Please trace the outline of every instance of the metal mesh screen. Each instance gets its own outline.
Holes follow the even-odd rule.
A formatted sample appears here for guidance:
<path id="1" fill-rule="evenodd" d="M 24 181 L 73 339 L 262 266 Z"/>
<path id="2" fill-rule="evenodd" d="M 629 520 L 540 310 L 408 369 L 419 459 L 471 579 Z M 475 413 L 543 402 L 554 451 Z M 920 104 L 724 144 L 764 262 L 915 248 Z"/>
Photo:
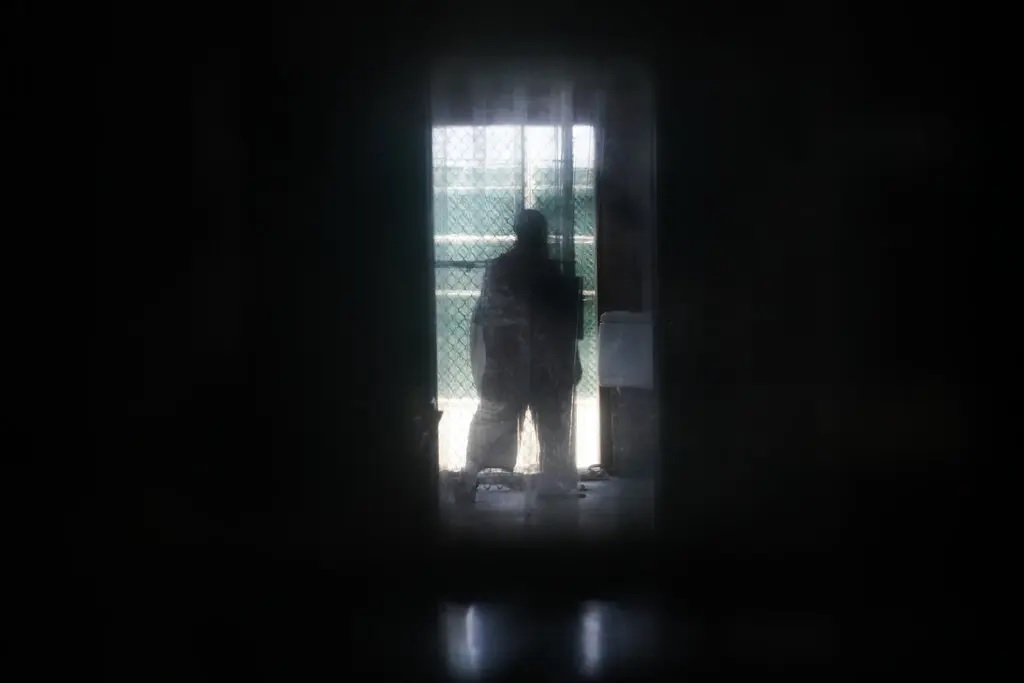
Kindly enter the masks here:
<path id="1" fill-rule="evenodd" d="M 469 363 L 470 316 L 478 298 L 485 263 L 505 251 L 512 243 L 511 225 L 518 210 L 524 206 L 541 210 L 549 219 L 555 251 L 563 231 L 563 189 L 560 177 L 561 128 L 553 126 L 470 126 L 464 127 L 439 127 L 433 131 L 434 190 L 439 396 L 446 398 L 475 398 Z M 574 163 L 573 224 L 576 274 L 582 277 L 585 294 L 585 334 L 580 346 L 585 375 L 579 390 L 581 394 L 596 394 L 596 328 L 594 292 L 596 285 L 596 273 L 593 153 L 593 128 L 576 125 L 573 132 Z"/>

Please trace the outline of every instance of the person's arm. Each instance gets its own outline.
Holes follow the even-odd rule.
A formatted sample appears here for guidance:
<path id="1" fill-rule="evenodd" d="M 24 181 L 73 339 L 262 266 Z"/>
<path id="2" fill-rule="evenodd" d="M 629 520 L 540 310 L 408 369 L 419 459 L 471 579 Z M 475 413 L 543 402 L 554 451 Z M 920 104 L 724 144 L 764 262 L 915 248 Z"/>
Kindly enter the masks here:
<path id="1" fill-rule="evenodd" d="M 584 314 L 584 310 L 580 280 L 574 277 L 573 286 L 573 294 L 572 298 L 574 313 L 573 317 L 574 321 L 574 329 L 573 331 L 575 351 L 574 385 L 578 385 L 581 381 L 583 372 L 579 349 L 579 341 L 581 337 L 581 332 L 583 328 L 583 321 L 581 318 Z"/>
<path id="2" fill-rule="evenodd" d="M 582 365 L 579 350 L 577 335 L 581 310 L 577 300 L 578 292 L 575 279 L 570 279 L 563 275 L 555 267 L 549 275 L 551 283 L 550 295 L 555 298 L 558 312 L 559 328 L 564 329 L 565 341 L 573 344 L 574 352 L 573 385 L 578 384 L 582 378 Z"/>
<path id="3" fill-rule="evenodd" d="M 483 333 L 483 327 L 481 318 L 486 308 L 486 300 L 489 294 L 491 274 L 489 265 L 485 271 L 481 292 L 474 307 L 471 319 L 470 332 L 470 350 L 471 372 L 477 392 L 481 391 L 483 374 L 486 361 L 486 352 Z"/>

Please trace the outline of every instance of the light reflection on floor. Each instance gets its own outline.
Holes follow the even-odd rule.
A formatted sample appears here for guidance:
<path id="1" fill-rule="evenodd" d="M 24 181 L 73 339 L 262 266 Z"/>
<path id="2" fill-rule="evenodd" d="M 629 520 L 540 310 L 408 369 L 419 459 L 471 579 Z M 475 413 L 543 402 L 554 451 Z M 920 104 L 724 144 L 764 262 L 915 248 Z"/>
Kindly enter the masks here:
<path id="1" fill-rule="evenodd" d="M 652 609 L 632 607 L 627 609 L 609 602 L 590 601 L 566 610 L 528 609 L 479 603 L 467 605 L 447 604 L 442 609 L 443 643 L 448 674 L 457 680 L 483 680 L 506 673 L 526 662 L 535 667 L 540 663 L 548 674 L 567 680 L 591 680 L 601 678 L 613 668 L 618 669 L 633 664 L 652 663 L 656 655 L 657 636 Z"/>
<path id="2" fill-rule="evenodd" d="M 603 627 L 602 621 L 603 615 L 601 603 L 588 602 L 584 604 L 581 618 L 580 641 L 580 673 L 587 677 L 593 677 L 600 674 L 603 657 L 602 639 Z"/>
<path id="3" fill-rule="evenodd" d="M 816 612 L 736 609 L 723 613 L 695 614 L 650 598 L 639 600 L 551 604 L 510 602 L 445 603 L 441 608 L 441 645 L 449 680 L 550 680 L 558 682 L 612 680 L 687 680 L 694 672 L 719 673 L 729 670 L 755 675 L 774 672 L 814 673 L 814 680 L 834 680 L 840 673 L 860 666 L 872 671 L 889 660 L 902 658 L 914 666 L 943 658 L 954 668 L 958 655 L 955 627 L 948 623 L 923 621 L 897 612 L 840 615 Z"/>

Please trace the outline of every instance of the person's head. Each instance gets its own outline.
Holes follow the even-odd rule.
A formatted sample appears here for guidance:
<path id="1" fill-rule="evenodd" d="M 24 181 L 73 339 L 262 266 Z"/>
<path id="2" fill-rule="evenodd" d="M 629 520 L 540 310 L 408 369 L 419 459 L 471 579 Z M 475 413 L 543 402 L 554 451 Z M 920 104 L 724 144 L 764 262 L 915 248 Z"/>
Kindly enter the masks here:
<path id="1" fill-rule="evenodd" d="M 513 227 L 516 237 L 516 246 L 523 250 L 534 254 L 547 256 L 548 247 L 548 223 L 542 212 L 532 209 L 527 209 L 520 212 Z"/>

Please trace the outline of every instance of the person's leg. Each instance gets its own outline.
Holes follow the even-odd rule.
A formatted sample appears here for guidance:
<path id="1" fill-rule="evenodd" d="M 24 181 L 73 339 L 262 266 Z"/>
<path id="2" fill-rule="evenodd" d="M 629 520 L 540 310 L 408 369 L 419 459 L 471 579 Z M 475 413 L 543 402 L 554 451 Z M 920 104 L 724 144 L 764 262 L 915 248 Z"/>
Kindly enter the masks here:
<path id="1" fill-rule="evenodd" d="M 514 401 L 494 401 L 481 399 L 470 425 L 469 432 L 466 463 L 462 476 L 458 496 L 460 501 L 472 500 L 476 487 L 477 476 L 482 469 L 491 468 L 514 469 L 518 451 L 518 426 L 519 404 Z"/>
<path id="2" fill-rule="evenodd" d="M 571 394 L 567 395 L 547 395 L 535 397 L 531 404 L 531 409 L 537 429 L 540 448 L 540 465 L 543 488 L 552 491 L 575 492 L 578 484 L 576 468 L 570 441 L 571 432 L 570 423 L 572 415 L 571 406 Z"/>

